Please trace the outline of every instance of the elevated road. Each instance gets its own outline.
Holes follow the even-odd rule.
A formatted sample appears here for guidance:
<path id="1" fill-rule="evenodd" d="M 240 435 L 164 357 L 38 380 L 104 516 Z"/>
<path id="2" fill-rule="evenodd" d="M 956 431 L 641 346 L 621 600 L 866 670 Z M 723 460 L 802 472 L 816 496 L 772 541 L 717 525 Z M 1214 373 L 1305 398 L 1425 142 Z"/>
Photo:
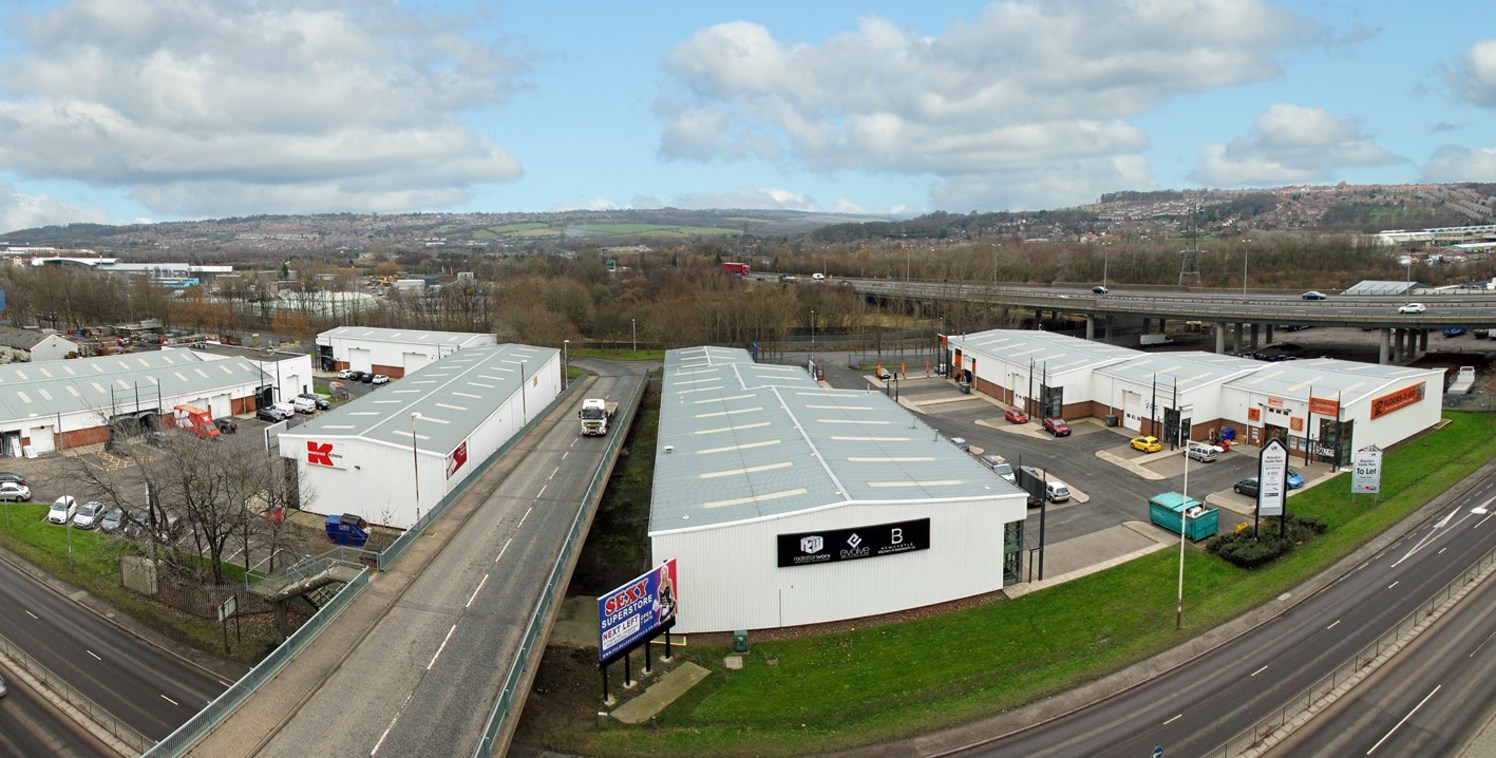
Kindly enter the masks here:
<path id="1" fill-rule="evenodd" d="M 33 689 L 10 669 L 0 666 L 0 674 L 4 679 L 10 693 L 0 700 L 0 756 L 114 756 L 118 754 L 101 742 L 53 705 L 40 693 Z"/>

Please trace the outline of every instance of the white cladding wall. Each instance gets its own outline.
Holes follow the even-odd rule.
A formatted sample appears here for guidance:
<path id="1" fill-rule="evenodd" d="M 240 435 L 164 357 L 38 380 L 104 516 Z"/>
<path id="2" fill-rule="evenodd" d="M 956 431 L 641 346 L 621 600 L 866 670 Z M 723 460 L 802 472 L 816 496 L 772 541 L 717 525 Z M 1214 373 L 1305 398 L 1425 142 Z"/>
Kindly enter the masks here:
<path id="1" fill-rule="evenodd" d="M 1438 374 L 1391 383 L 1358 402 L 1347 402 L 1341 413 L 1341 419 L 1354 422 L 1352 445 L 1358 450 L 1373 444 L 1385 449 L 1437 424 L 1441 418 L 1443 393 L 1441 380 Z M 1261 427 L 1269 409 L 1275 401 L 1286 413 L 1276 414 L 1269 420 L 1276 426 L 1289 426 L 1291 435 L 1300 436 L 1312 428 L 1317 435 L 1321 415 L 1309 418 L 1307 400 L 1283 399 L 1260 393 L 1248 392 L 1229 385 L 1222 394 L 1224 417 L 1237 420 L 1239 440 L 1247 427 Z M 1422 400 L 1376 418 L 1371 418 L 1371 406 L 1378 398 L 1424 383 L 1424 396 Z M 1259 421 L 1247 421 L 1251 407 L 1259 410 Z M 1302 419 L 1302 427 L 1298 430 L 1291 429 L 1292 419 Z"/>
<path id="2" fill-rule="evenodd" d="M 76 344 L 58 335 L 49 335 L 38 344 L 32 347 L 30 353 L 30 360 L 34 362 L 38 361 L 63 360 L 68 354 L 76 352 L 79 348 Z"/>
<path id="3" fill-rule="evenodd" d="M 351 369 L 369 371 L 371 366 L 402 367 L 409 373 L 457 351 L 460 346 L 422 342 L 401 342 L 362 340 L 351 337 L 336 336 L 330 339 L 334 361 L 347 361 Z M 496 345 L 494 335 L 479 335 L 460 345 L 462 349 Z"/>
<path id="4" fill-rule="evenodd" d="M 653 565 L 675 557 L 678 561 L 680 609 L 675 631 L 683 633 L 771 628 L 849 619 L 914 608 L 998 590 L 1003 586 L 1003 537 L 1005 524 L 1026 518 L 1025 496 L 1017 495 L 971 501 L 875 505 L 856 504 L 709 529 L 652 535 Z M 862 527 L 927 517 L 931 520 L 931 549 L 887 556 L 806 566 L 778 567 L 777 535 Z"/>

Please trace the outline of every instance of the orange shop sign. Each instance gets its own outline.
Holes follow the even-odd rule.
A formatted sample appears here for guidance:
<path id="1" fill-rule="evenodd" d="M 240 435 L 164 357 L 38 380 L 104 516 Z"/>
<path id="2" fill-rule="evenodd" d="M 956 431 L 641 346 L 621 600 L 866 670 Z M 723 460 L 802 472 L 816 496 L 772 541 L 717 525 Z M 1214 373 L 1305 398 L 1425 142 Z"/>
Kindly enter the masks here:
<path id="1" fill-rule="evenodd" d="M 1376 398 L 1371 401 L 1370 418 L 1375 419 L 1419 402 L 1425 397 L 1425 381 Z"/>
<path id="2" fill-rule="evenodd" d="M 1330 398 L 1322 398 L 1310 396 L 1309 401 L 1309 413 L 1313 414 L 1329 416 L 1338 416 L 1339 410 L 1339 405 L 1338 400 Z"/>

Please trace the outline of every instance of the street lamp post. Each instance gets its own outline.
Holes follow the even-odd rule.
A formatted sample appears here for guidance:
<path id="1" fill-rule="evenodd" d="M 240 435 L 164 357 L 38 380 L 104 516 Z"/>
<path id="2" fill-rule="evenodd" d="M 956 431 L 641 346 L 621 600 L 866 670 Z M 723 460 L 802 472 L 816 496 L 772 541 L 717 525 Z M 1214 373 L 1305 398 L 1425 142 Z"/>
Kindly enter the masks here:
<path id="1" fill-rule="evenodd" d="M 813 350 L 815 343 L 815 312 L 813 308 L 810 312 L 811 320 L 810 318 L 811 334 L 811 345 Z"/>
<path id="2" fill-rule="evenodd" d="M 637 353 L 637 336 L 636 319 L 631 319 L 632 350 L 632 352 Z"/>
<path id="3" fill-rule="evenodd" d="M 1245 249 L 1243 251 L 1243 280 L 1242 293 L 1244 297 L 1247 295 L 1248 265 L 1249 259 L 1249 250 Z"/>
<path id="4" fill-rule="evenodd" d="M 567 388 L 569 380 L 569 359 L 568 354 L 569 340 L 563 340 L 563 391 Z"/>
<path id="5" fill-rule="evenodd" d="M 522 405 L 523 423 L 528 423 L 527 403 L 526 382 L 525 370 L 526 366 L 526 361 L 521 361 L 521 380 L 519 389 L 522 401 Z"/>
<path id="6" fill-rule="evenodd" d="M 412 412 L 410 416 L 411 422 L 413 476 L 415 499 L 416 524 L 421 520 L 421 513 L 419 491 L 418 441 L 416 430 L 416 422 L 422 418 L 420 413 Z"/>
<path id="7" fill-rule="evenodd" d="M 1104 290 L 1107 285 L 1109 262 L 1109 250 L 1105 248 L 1103 250 L 1104 256 L 1103 277 L 1102 286 Z"/>
<path id="8" fill-rule="evenodd" d="M 1176 629 L 1182 629 L 1184 563 L 1185 549 L 1185 537 L 1187 530 L 1187 521 L 1189 517 L 1188 496 L 1189 448 L 1186 443 L 1184 450 L 1184 466 L 1183 499 L 1181 503 L 1181 515 L 1180 532 L 1181 536 L 1178 581 L 1178 600 L 1176 612 Z"/>

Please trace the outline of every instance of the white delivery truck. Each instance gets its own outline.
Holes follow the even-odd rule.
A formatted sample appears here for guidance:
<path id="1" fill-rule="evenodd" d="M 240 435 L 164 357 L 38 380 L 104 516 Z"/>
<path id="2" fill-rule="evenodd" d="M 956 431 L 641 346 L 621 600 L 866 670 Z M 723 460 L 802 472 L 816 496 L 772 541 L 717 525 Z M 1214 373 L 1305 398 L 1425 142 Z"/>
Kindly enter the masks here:
<path id="1" fill-rule="evenodd" d="M 582 407 L 578 414 L 581 421 L 581 432 L 583 436 L 603 436 L 607 434 L 609 425 L 617 410 L 617 403 L 598 398 L 588 398 L 583 400 Z"/>

